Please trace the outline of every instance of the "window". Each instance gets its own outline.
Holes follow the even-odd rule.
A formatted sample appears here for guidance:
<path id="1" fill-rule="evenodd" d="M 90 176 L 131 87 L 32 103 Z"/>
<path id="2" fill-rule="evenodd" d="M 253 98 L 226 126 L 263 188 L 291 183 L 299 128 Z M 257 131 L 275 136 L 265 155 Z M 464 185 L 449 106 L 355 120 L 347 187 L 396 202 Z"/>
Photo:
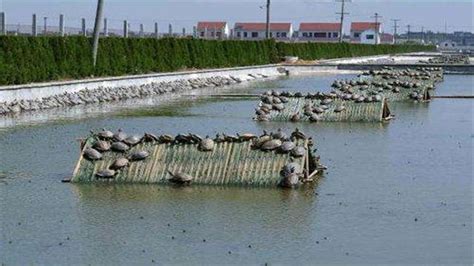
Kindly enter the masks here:
<path id="1" fill-rule="evenodd" d="M 237 37 L 241 37 L 241 32 L 237 32 Z"/>
<path id="2" fill-rule="evenodd" d="M 332 35 L 333 38 L 338 38 L 339 37 L 339 33 L 337 32 L 333 32 Z"/>
<path id="3" fill-rule="evenodd" d="M 374 40 L 374 35 L 372 34 L 368 35 L 366 35 L 366 39 L 369 40 Z"/>
<path id="4" fill-rule="evenodd" d="M 273 38 L 273 32 L 270 32 L 270 38 Z"/>
<path id="5" fill-rule="evenodd" d="M 204 37 L 204 32 L 200 32 L 200 36 L 203 37 Z"/>
<path id="6" fill-rule="evenodd" d="M 277 32 L 276 35 L 277 38 L 281 37 L 281 36 L 280 32 Z"/>
<path id="7" fill-rule="evenodd" d="M 252 32 L 251 35 L 252 38 L 258 38 L 258 32 Z"/>
<path id="8" fill-rule="evenodd" d="M 315 38 L 326 38 L 326 32 L 315 32 L 314 35 Z"/>
<path id="9" fill-rule="evenodd" d="M 313 33 L 311 31 L 309 34 L 308 32 L 308 37 L 313 37 Z"/>
<path id="10" fill-rule="evenodd" d="M 302 36 L 304 37 L 308 37 L 308 33 L 304 32 L 303 32 Z"/>
<path id="11" fill-rule="evenodd" d="M 286 38 L 287 37 L 287 33 L 286 32 L 282 32 L 281 35 L 281 37 Z"/>
<path id="12" fill-rule="evenodd" d="M 360 38 L 360 33 L 354 33 L 354 38 Z"/>
<path id="13" fill-rule="evenodd" d="M 248 33 L 246 32 L 244 32 L 244 38 L 247 38 L 248 37 Z"/>

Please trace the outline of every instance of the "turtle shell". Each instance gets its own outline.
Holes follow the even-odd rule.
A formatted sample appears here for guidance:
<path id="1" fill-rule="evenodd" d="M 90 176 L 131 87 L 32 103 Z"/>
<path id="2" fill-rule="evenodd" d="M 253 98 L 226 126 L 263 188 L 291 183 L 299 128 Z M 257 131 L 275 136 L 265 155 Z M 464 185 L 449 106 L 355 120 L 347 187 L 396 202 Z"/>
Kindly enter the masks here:
<path id="1" fill-rule="evenodd" d="M 201 140 L 199 144 L 198 149 L 201 151 L 212 151 L 214 149 L 215 143 L 212 139 L 208 138 L 204 138 L 206 139 Z"/>
<path id="2" fill-rule="evenodd" d="M 122 153 L 127 151 L 131 148 L 128 145 L 122 142 L 114 142 L 113 144 L 112 142 L 111 149 L 114 151 L 118 152 L 122 152 Z"/>
<path id="3" fill-rule="evenodd" d="M 301 146 L 298 146 L 294 148 L 291 152 L 291 156 L 297 158 L 303 157 L 305 155 L 306 151 L 306 149 L 305 148 Z"/>
<path id="4" fill-rule="evenodd" d="M 118 132 L 113 135 L 114 140 L 119 141 L 123 141 L 127 138 L 127 134 L 120 130 Z"/>
<path id="5" fill-rule="evenodd" d="M 102 158 L 102 154 L 98 151 L 93 148 L 86 148 L 83 152 L 83 156 L 87 159 L 93 161 L 97 160 L 101 160 Z"/>
<path id="6" fill-rule="evenodd" d="M 94 143 L 93 148 L 100 152 L 105 152 L 110 150 L 111 146 L 109 142 L 108 141 L 100 140 L 99 140 Z"/>
<path id="7" fill-rule="evenodd" d="M 98 137 L 102 139 L 109 139 L 113 138 L 114 134 L 110 131 L 105 129 L 101 131 L 96 134 L 97 136 Z"/>
<path id="8" fill-rule="evenodd" d="M 170 143 L 174 141 L 174 137 L 170 135 L 166 134 L 163 135 L 162 134 L 159 138 L 159 141 L 163 143 Z"/>
<path id="9" fill-rule="evenodd" d="M 260 148 L 261 150 L 266 151 L 271 151 L 277 149 L 282 145 L 282 141 L 279 139 L 272 139 L 262 144 L 262 146 Z"/>
<path id="10" fill-rule="evenodd" d="M 109 167 L 109 169 L 116 170 L 117 170 L 121 169 L 125 167 L 129 164 L 129 160 L 126 158 L 117 158 Z"/>
<path id="11" fill-rule="evenodd" d="M 287 141 L 283 142 L 279 149 L 279 151 L 283 152 L 284 153 L 288 153 L 296 147 L 295 143 L 291 141 Z"/>
<path id="12" fill-rule="evenodd" d="M 108 169 L 104 169 L 104 170 L 97 171 L 95 175 L 97 179 L 111 179 L 115 177 L 116 172 L 114 170 Z"/>
<path id="13" fill-rule="evenodd" d="M 141 142 L 142 138 L 138 136 L 134 135 L 132 136 L 130 136 L 126 138 L 123 142 L 128 145 L 130 146 L 134 146 Z"/>
<path id="14" fill-rule="evenodd" d="M 138 151 L 134 152 L 129 155 L 129 159 L 132 161 L 138 161 L 146 159 L 149 155 L 149 152 L 144 150 L 140 151 Z"/>

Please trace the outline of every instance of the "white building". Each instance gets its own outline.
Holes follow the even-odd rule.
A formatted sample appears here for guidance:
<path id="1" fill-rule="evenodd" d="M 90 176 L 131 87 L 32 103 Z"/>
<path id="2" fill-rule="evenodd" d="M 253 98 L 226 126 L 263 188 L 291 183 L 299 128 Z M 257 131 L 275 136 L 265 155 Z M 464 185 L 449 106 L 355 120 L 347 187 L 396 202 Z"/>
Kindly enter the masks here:
<path id="1" fill-rule="evenodd" d="M 263 39 L 266 37 L 266 23 L 236 23 L 234 29 L 234 39 L 252 40 Z M 270 37 L 275 39 L 282 40 L 288 40 L 292 38 L 293 34 L 293 28 L 291 23 L 270 23 Z"/>
<path id="2" fill-rule="evenodd" d="M 355 43 L 376 44 L 380 44 L 380 37 L 382 33 L 381 28 L 381 23 L 367 22 L 352 22 L 351 25 L 351 42 Z"/>
<path id="3" fill-rule="evenodd" d="M 340 23 L 301 23 L 299 28 L 298 35 L 298 39 L 303 41 L 326 42 L 335 42 L 339 41 L 339 33 L 341 25 Z"/>
<path id="4" fill-rule="evenodd" d="M 212 39 L 227 39 L 230 35 L 230 31 L 227 22 L 211 22 L 208 21 L 204 22 L 198 22 L 196 30 L 197 30 L 197 37 L 199 38 Z"/>

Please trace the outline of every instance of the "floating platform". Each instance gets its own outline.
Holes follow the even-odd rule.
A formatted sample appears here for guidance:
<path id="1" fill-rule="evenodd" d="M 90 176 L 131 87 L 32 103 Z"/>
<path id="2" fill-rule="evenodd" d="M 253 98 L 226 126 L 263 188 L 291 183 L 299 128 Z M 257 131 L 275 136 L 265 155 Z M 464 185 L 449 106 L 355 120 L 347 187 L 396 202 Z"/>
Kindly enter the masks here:
<path id="1" fill-rule="evenodd" d="M 133 183 L 156 184 L 170 184 L 170 173 L 185 173 L 193 177 L 192 184 L 231 186 L 277 186 L 282 179 L 280 172 L 285 165 L 291 162 L 299 164 L 304 170 L 306 180 L 312 179 L 322 171 L 319 162 L 319 157 L 315 156 L 311 150 L 312 144 L 311 138 L 293 140 L 295 145 L 304 147 L 305 152 L 302 157 L 295 158 L 289 153 L 281 153 L 277 150 L 267 151 L 253 148 L 253 140 L 216 141 L 213 150 L 205 152 L 198 149 L 199 143 L 179 143 L 175 141 L 170 143 L 164 143 L 157 141 L 146 142 L 142 141 L 138 144 L 132 147 L 125 154 L 111 151 L 104 152 L 100 160 L 92 161 L 85 158 L 84 150 L 93 146 L 99 138 L 95 136 L 89 136 L 85 142 L 78 162 L 71 179 L 66 181 L 77 183 Z M 109 168 L 117 158 L 124 158 L 137 151 L 146 151 L 149 155 L 145 160 L 130 162 L 128 166 L 118 171 L 113 178 L 102 179 L 97 177 L 98 172 Z"/>

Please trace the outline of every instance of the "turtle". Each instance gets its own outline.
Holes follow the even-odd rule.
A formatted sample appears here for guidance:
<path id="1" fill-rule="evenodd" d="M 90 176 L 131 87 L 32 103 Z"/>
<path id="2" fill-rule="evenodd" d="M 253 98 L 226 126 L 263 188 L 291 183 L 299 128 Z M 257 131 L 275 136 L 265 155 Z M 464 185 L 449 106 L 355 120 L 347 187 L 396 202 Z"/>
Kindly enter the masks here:
<path id="1" fill-rule="evenodd" d="M 274 139 L 278 139 L 282 140 L 283 139 L 287 139 L 288 137 L 286 133 L 281 130 L 283 129 L 279 128 L 278 127 L 277 132 L 271 134 L 271 135 Z"/>
<path id="2" fill-rule="evenodd" d="M 179 134 L 175 137 L 175 141 L 179 143 L 189 143 L 189 142 L 191 139 L 189 135 L 183 134 Z"/>
<path id="3" fill-rule="evenodd" d="M 300 183 L 300 176 L 296 174 L 290 174 L 290 175 L 283 177 L 282 178 L 279 183 L 279 187 L 286 188 L 293 188 L 297 187 Z"/>
<path id="4" fill-rule="evenodd" d="M 199 135 L 197 134 L 189 133 L 190 139 L 193 143 L 199 143 L 204 139 Z"/>
<path id="5" fill-rule="evenodd" d="M 87 159 L 93 161 L 97 160 L 101 160 L 102 158 L 102 154 L 100 152 L 93 148 L 85 148 L 83 152 L 83 156 Z"/>
<path id="6" fill-rule="evenodd" d="M 290 153 L 292 157 L 299 158 L 304 156 L 306 152 L 306 149 L 305 148 L 301 146 L 298 146 L 294 148 Z"/>
<path id="7" fill-rule="evenodd" d="M 273 104 L 281 104 L 282 102 L 280 98 L 278 97 L 273 97 L 272 102 L 273 100 Z"/>
<path id="8" fill-rule="evenodd" d="M 270 121 L 270 117 L 267 115 L 258 115 L 256 118 L 257 121 L 265 122 L 266 121 Z"/>
<path id="9" fill-rule="evenodd" d="M 326 111 L 322 108 L 320 107 L 315 107 L 313 110 L 313 112 L 317 113 L 315 114 L 320 114 L 325 112 Z"/>
<path id="10" fill-rule="evenodd" d="M 235 135 L 231 135 L 223 134 L 225 141 L 230 142 L 235 142 L 239 140 L 239 137 Z"/>
<path id="11" fill-rule="evenodd" d="M 276 110 L 277 111 L 281 111 L 285 109 L 285 108 L 284 104 L 280 103 L 276 104 L 273 104 L 272 109 Z"/>
<path id="12" fill-rule="evenodd" d="M 105 152 L 110 150 L 111 146 L 109 142 L 107 141 L 102 140 L 98 140 L 93 144 L 93 148 L 100 152 Z"/>
<path id="13" fill-rule="evenodd" d="M 266 104 L 272 104 L 273 102 L 273 98 L 275 97 L 264 95 L 266 96 L 262 96 L 261 99 L 261 101 Z"/>
<path id="14" fill-rule="evenodd" d="M 304 95 L 300 92 L 296 92 L 295 94 L 294 92 L 294 97 L 298 98 L 302 98 L 303 96 Z"/>
<path id="15" fill-rule="evenodd" d="M 159 138 L 159 141 L 162 143 L 170 143 L 174 141 L 174 137 L 170 135 L 166 134 L 163 135 L 162 134 Z"/>
<path id="16" fill-rule="evenodd" d="M 362 95 L 357 94 L 352 94 L 352 100 L 356 100 Z"/>
<path id="17" fill-rule="evenodd" d="M 378 94 L 374 96 L 374 101 L 377 102 L 381 102 L 383 98 L 381 95 Z"/>
<path id="18" fill-rule="evenodd" d="M 143 138 L 136 135 L 132 135 L 134 136 L 129 136 L 124 140 L 122 141 L 126 144 L 130 146 L 134 146 L 141 142 L 142 139 Z"/>
<path id="19" fill-rule="evenodd" d="M 98 138 L 107 140 L 113 138 L 114 135 L 113 132 L 110 131 L 105 129 L 102 129 L 102 131 L 98 132 L 96 135 Z"/>
<path id="20" fill-rule="evenodd" d="M 169 170 L 168 171 L 169 175 L 172 177 L 167 180 L 170 181 L 170 182 L 178 184 L 189 184 L 194 178 L 194 177 L 188 174 L 180 172 L 176 172 L 174 173 Z"/>
<path id="21" fill-rule="evenodd" d="M 114 178 L 116 173 L 115 170 L 108 169 L 104 169 L 104 170 L 97 171 L 95 175 L 97 179 L 110 179 Z"/>
<path id="22" fill-rule="evenodd" d="M 258 108 L 255 109 L 255 114 L 258 115 L 264 115 L 268 113 L 267 110 L 263 110 Z"/>
<path id="23" fill-rule="evenodd" d="M 225 142 L 225 141 L 224 137 L 220 134 L 216 134 L 216 136 L 214 140 L 216 143 L 220 143 Z"/>
<path id="24" fill-rule="evenodd" d="M 333 102 L 333 100 L 329 98 L 327 98 L 321 101 L 322 106 L 323 105 L 327 105 Z"/>
<path id="25" fill-rule="evenodd" d="M 312 122 L 317 122 L 321 120 L 321 117 L 317 114 L 313 113 L 309 116 L 309 120 Z"/>
<path id="26" fill-rule="evenodd" d="M 269 140 L 262 144 L 260 148 L 263 151 L 270 151 L 278 149 L 282 144 L 282 141 L 279 139 L 271 139 L 273 140 Z"/>
<path id="27" fill-rule="evenodd" d="M 159 141 L 159 138 L 155 135 L 151 133 L 145 133 L 142 139 L 145 142 L 154 142 Z"/>
<path id="28" fill-rule="evenodd" d="M 284 165 L 280 171 L 280 176 L 285 177 L 292 174 L 296 174 L 298 175 L 302 174 L 303 169 L 302 168 L 299 163 L 293 161 L 293 159 L 291 159 L 291 162 Z"/>
<path id="29" fill-rule="evenodd" d="M 109 167 L 109 169 L 114 170 L 119 170 L 127 166 L 128 166 L 129 162 L 130 161 L 126 158 L 121 157 L 121 158 L 116 159 Z"/>
<path id="30" fill-rule="evenodd" d="M 401 90 L 397 87 L 393 89 L 392 92 L 397 93 L 401 92 L 399 91 Z"/>
<path id="31" fill-rule="evenodd" d="M 270 110 L 268 111 L 272 110 L 272 106 L 273 108 L 272 104 L 266 104 L 262 103 L 264 104 L 260 104 L 260 109 L 261 109 Z"/>
<path id="32" fill-rule="evenodd" d="M 271 136 L 267 135 L 263 135 L 256 139 L 254 139 L 252 146 L 253 148 L 257 148 L 257 149 L 261 147 L 265 142 L 266 144 L 266 142 L 271 140 Z"/>
<path id="33" fill-rule="evenodd" d="M 202 139 L 199 144 L 198 149 L 201 151 L 206 151 L 204 152 L 211 151 L 214 149 L 215 143 L 212 139 L 209 138 L 209 136 L 206 136 L 206 138 Z"/>
<path id="34" fill-rule="evenodd" d="M 237 137 L 238 135 L 240 141 L 247 141 L 257 138 L 257 136 L 253 134 L 249 133 L 246 133 L 242 134 L 237 134 Z"/>
<path id="35" fill-rule="evenodd" d="M 303 140 L 307 138 L 305 134 L 297 128 L 296 128 L 294 132 L 292 132 L 291 137 L 298 139 L 303 139 Z"/>
<path id="36" fill-rule="evenodd" d="M 282 103 L 288 103 L 289 101 L 289 99 L 288 98 L 284 96 L 280 96 L 279 98 Z"/>
<path id="37" fill-rule="evenodd" d="M 123 141 L 127 138 L 127 134 L 122 131 L 122 129 L 118 129 L 118 133 L 117 131 L 113 136 L 114 140 L 119 141 Z"/>
<path id="38" fill-rule="evenodd" d="M 337 106 L 334 110 L 334 112 L 339 113 L 345 110 L 347 108 L 343 105 L 341 105 Z"/>
<path id="39" fill-rule="evenodd" d="M 283 142 L 279 148 L 279 151 L 282 153 L 288 153 L 296 147 L 295 143 L 291 141 L 286 141 L 284 142 Z"/>
<path id="40" fill-rule="evenodd" d="M 128 156 L 128 159 L 131 161 L 138 161 L 146 159 L 149 155 L 149 152 L 144 150 L 140 150 L 142 151 L 136 151 L 132 153 Z"/>
<path id="41" fill-rule="evenodd" d="M 354 101 L 357 103 L 361 103 L 365 101 L 365 97 L 363 96 L 361 96 Z"/>
<path id="42" fill-rule="evenodd" d="M 290 121 L 293 122 L 297 122 L 301 120 L 301 116 L 300 116 L 299 112 L 298 112 L 294 114 L 290 117 Z"/>
<path id="43" fill-rule="evenodd" d="M 131 148 L 128 145 L 122 142 L 114 142 L 113 144 L 112 142 L 111 149 L 114 151 L 118 152 L 122 152 L 122 153 L 127 151 Z"/>
<path id="44" fill-rule="evenodd" d="M 272 93 L 273 96 L 279 97 L 281 94 L 281 92 L 273 90 Z"/>

